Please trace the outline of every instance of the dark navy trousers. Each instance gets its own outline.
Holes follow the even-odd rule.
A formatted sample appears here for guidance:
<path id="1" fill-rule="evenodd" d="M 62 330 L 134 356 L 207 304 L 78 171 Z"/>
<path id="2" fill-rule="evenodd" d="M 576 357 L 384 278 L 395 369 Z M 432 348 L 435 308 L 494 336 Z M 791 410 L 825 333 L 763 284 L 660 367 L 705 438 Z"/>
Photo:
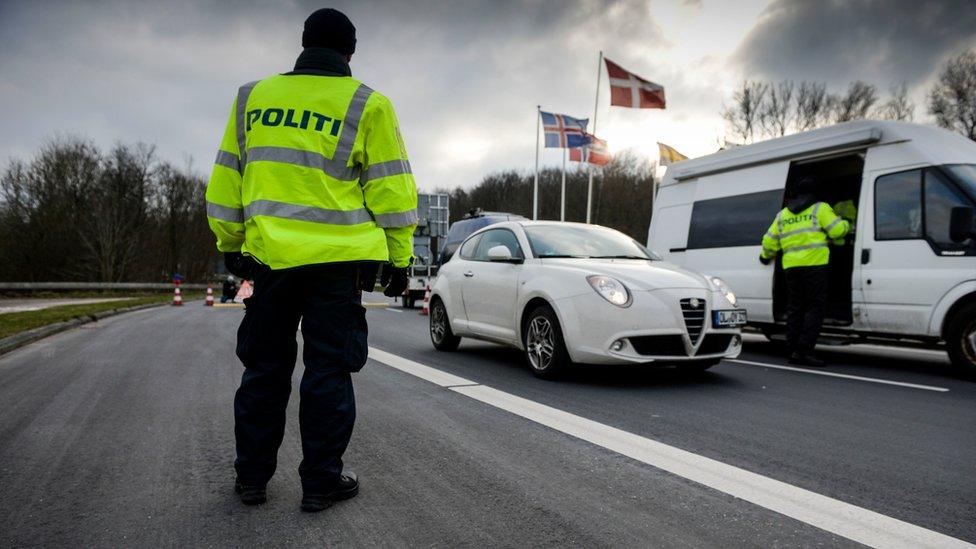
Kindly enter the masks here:
<path id="1" fill-rule="evenodd" d="M 359 268 L 352 264 L 323 264 L 280 270 L 263 269 L 255 278 L 253 296 L 245 300 L 245 315 L 238 331 L 237 354 L 245 368 L 234 402 L 237 458 L 234 465 L 240 482 L 246 485 L 264 485 L 272 478 L 277 464 L 277 453 L 285 431 L 286 413 L 297 356 L 297 331 L 301 320 L 304 369 L 300 384 L 299 418 L 303 455 L 299 471 L 305 493 L 327 492 L 336 485 L 342 471 L 342 457 L 352 435 L 356 413 L 354 392 L 350 374 L 363 368 L 367 353 L 367 327 L 358 284 Z"/>

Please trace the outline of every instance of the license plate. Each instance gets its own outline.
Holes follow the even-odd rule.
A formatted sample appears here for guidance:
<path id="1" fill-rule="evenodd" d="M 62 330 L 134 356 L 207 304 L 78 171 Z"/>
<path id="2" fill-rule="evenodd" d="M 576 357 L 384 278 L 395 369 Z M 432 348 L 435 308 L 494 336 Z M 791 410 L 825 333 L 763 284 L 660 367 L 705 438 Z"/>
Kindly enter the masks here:
<path id="1" fill-rule="evenodd" d="M 713 311 L 713 326 L 720 327 L 735 327 L 745 325 L 747 320 L 746 310 L 740 310 L 719 310 Z"/>

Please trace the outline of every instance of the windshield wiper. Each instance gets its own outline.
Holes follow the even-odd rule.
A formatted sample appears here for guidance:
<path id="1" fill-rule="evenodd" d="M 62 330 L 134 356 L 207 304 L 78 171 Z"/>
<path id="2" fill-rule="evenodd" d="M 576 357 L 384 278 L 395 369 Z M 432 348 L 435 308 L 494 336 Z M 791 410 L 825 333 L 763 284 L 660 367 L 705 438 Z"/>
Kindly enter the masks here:
<path id="1" fill-rule="evenodd" d="M 578 255 L 558 254 L 544 254 L 537 256 L 540 258 L 588 258 L 589 256 Z"/>
<path id="2" fill-rule="evenodd" d="M 629 259 L 650 260 L 650 257 L 624 254 L 619 255 L 612 255 L 594 256 L 590 256 L 591 258 L 598 259 Z"/>

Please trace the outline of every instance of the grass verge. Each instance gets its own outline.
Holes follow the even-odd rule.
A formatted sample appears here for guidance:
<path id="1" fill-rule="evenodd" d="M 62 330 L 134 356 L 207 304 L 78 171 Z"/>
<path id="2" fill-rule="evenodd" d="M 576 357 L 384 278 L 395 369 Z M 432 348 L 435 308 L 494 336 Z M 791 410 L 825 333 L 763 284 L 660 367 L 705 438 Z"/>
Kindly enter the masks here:
<path id="1" fill-rule="evenodd" d="M 121 299 L 97 303 L 60 306 L 37 310 L 0 314 L 0 339 L 22 332 L 48 325 L 66 321 L 112 310 L 158 303 L 165 303 L 172 300 L 172 294 L 156 294 L 135 296 L 129 299 Z M 202 291 L 183 294 L 184 300 L 194 299 L 203 296 Z"/>

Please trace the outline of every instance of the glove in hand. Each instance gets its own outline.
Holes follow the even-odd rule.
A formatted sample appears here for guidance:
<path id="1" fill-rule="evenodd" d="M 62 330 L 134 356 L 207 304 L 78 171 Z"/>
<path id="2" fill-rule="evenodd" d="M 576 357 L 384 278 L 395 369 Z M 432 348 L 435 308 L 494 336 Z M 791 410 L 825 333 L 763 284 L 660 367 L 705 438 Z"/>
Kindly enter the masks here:
<path id="1" fill-rule="evenodd" d="M 254 259 L 239 252 L 228 252 L 224 254 L 225 266 L 230 273 L 242 279 L 253 280 L 260 266 Z"/>
<path id="2" fill-rule="evenodd" d="M 409 274 L 409 267 L 396 267 L 389 264 L 384 266 L 380 281 L 380 285 L 384 287 L 383 295 L 390 297 L 396 297 L 402 295 L 408 286 Z"/>
<path id="3" fill-rule="evenodd" d="M 772 259 L 761 256 L 759 256 L 759 261 L 764 265 L 769 265 L 772 261 Z"/>

